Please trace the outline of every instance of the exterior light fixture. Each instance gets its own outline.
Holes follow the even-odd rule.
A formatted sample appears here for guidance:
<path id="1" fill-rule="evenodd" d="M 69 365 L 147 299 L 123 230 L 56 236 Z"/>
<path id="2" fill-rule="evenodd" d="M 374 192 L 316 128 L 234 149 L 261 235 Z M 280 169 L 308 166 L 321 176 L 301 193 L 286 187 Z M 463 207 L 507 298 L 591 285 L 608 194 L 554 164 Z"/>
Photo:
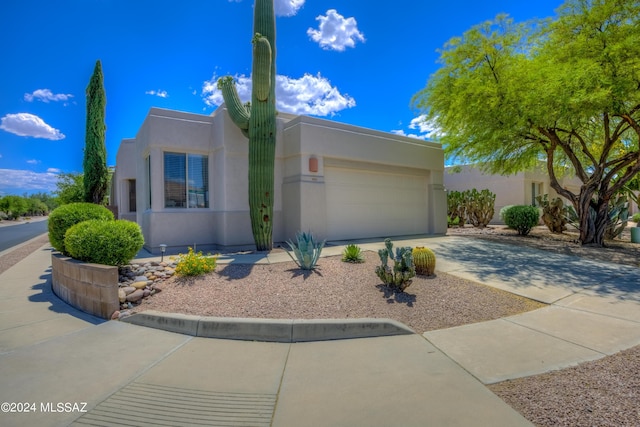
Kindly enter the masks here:
<path id="1" fill-rule="evenodd" d="M 166 251 L 167 245 L 165 244 L 161 244 L 159 245 L 161 252 L 161 262 L 163 262 L 164 255 Z"/>
<path id="2" fill-rule="evenodd" d="M 309 160 L 309 171 L 314 173 L 318 172 L 318 161 L 317 157 L 310 157 Z"/>

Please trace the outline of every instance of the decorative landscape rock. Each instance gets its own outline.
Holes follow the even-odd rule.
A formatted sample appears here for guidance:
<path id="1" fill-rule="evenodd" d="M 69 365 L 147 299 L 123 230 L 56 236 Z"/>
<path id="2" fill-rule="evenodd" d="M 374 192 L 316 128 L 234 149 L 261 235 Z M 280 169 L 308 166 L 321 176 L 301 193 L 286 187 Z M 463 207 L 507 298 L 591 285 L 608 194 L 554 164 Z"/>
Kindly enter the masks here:
<path id="1" fill-rule="evenodd" d="M 152 284 L 152 280 L 148 281 L 147 280 L 143 281 L 138 281 L 134 282 L 131 286 L 137 289 L 145 289 L 151 282 Z"/>
<path id="2" fill-rule="evenodd" d="M 144 299 L 149 297 L 161 291 L 160 283 L 171 277 L 175 274 L 176 263 L 172 261 L 166 262 L 161 262 L 154 261 L 146 263 L 137 263 L 124 266 L 119 268 L 119 288 L 118 292 L 121 311 L 113 313 L 112 319 L 119 319 L 129 314 L 128 310 L 132 309 Z"/>

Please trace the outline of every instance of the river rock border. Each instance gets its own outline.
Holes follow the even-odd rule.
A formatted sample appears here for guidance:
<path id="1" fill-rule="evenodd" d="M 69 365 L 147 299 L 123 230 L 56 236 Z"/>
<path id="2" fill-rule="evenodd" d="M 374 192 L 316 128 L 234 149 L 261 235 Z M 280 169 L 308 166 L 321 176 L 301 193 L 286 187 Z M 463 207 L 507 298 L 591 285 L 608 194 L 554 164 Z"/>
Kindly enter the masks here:
<path id="1" fill-rule="evenodd" d="M 131 314 L 130 310 L 134 308 L 142 302 L 142 300 L 162 291 L 162 283 L 174 275 L 177 263 L 171 260 L 162 262 L 154 261 L 142 263 L 133 263 L 119 268 L 118 298 L 120 310 L 115 311 L 111 317 L 113 320 L 122 318 Z"/>

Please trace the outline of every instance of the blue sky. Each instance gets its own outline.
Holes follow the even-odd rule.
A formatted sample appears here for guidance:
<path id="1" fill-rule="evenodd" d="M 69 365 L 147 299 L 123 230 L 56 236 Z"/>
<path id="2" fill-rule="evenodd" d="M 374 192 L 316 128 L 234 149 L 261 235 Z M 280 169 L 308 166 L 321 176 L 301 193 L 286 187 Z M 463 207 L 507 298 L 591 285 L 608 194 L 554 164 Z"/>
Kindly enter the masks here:
<path id="1" fill-rule="evenodd" d="M 151 106 L 210 115 L 223 100 L 214 85 L 219 76 L 230 74 L 238 78 L 240 97 L 251 94 L 246 84 L 250 76 L 253 0 L 3 0 L 0 6 L 0 32 L 2 43 L 0 74 L 0 195 L 55 191 L 58 172 L 82 172 L 86 108 L 85 91 L 97 59 L 102 62 L 107 100 L 106 123 L 107 165 L 113 165 L 120 140 L 135 136 Z M 426 138 L 426 130 L 417 124 L 418 113 L 410 107 L 411 98 L 437 69 L 437 49 L 472 26 L 506 12 L 517 21 L 553 16 L 562 0 L 460 0 L 455 2 L 428 0 L 275 0 L 277 36 L 278 109 L 292 113 L 306 114 L 373 129 Z"/>

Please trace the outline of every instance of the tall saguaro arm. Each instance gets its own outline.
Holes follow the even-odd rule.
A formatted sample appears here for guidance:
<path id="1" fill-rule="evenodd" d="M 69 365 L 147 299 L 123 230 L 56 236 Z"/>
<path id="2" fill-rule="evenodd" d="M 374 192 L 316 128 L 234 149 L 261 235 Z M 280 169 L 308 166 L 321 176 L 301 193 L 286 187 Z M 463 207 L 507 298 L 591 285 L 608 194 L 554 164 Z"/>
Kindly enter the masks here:
<path id="1" fill-rule="evenodd" d="M 231 119 L 249 139 L 249 172 L 248 176 L 249 190 L 249 206 L 252 230 L 257 251 L 272 250 L 274 190 L 274 170 L 276 137 L 275 60 L 276 53 L 275 44 L 275 20 L 273 0 L 256 0 L 254 10 L 253 64 L 252 69 L 252 97 L 250 105 L 241 103 L 232 77 L 226 76 L 218 80 L 218 87 L 221 91 Z"/>

